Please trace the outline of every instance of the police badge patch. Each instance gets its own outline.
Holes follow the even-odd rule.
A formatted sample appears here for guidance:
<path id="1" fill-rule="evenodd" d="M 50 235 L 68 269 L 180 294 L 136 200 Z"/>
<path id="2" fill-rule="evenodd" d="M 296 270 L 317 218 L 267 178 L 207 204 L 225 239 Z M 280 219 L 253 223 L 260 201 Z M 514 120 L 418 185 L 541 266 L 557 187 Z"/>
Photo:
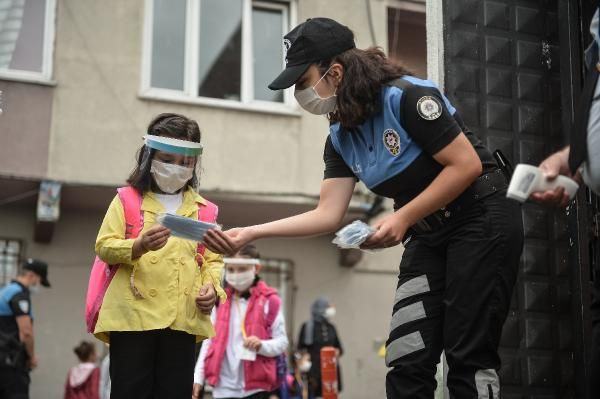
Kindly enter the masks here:
<path id="1" fill-rule="evenodd" d="M 423 119 L 428 120 L 434 120 L 440 117 L 442 113 L 442 106 L 438 99 L 434 97 L 430 96 L 423 96 L 418 100 L 417 105 L 417 110 L 419 114 Z"/>
<path id="2" fill-rule="evenodd" d="M 29 313 L 29 301 L 25 300 L 19 300 L 18 303 L 18 305 L 20 309 L 23 313 Z"/>
<path id="3" fill-rule="evenodd" d="M 383 141 L 385 146 L 388 150 L 393 156 L 397 156 L 400 152 L 400 137 L 398 133 L 393 129 L 386 129 L 383 134 Z"/>

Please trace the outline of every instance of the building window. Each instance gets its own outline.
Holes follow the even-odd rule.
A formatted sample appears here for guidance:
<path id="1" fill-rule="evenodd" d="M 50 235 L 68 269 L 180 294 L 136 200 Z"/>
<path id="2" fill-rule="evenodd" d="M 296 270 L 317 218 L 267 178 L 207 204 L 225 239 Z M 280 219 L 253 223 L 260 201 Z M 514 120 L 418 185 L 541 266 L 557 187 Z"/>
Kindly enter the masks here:
<path id="1" fill-rule="evenodd" d="M 427 78 L 427 51 L 425 17 L 425 0 L 388 0 L 387 19 L 388 25 L 388 54 L 390 58 L 400 61 L 405 66 L 419 77 L 423 78 Z"/>
<path id="2" fill-rule="evenodd" d="M 144 66 L 142 93 L 170 98 L 202 99 L 220 103 L 262 104 L 280 106 L 292 100 L 287 92 L 270 90 L 266 87 L 280 72 L 284 66 L 282 37 L 288 31 L 293 0 L 284 1 L 228 0 L 147 0 Z"/>
<path id="3" fill-rule="evenodd" d="M 4 285 L 16 277 L 17 274 L 23 246 L 20 240 L 0 238 L 0 285 Z"/>
<path id="4" fill-rule="evenodd" d="M 52 73 L 52 58 L 54 37 L 55 13 L 55 0 L 0 0 L 0 78 L 34 81 L 50 81 Z"/>

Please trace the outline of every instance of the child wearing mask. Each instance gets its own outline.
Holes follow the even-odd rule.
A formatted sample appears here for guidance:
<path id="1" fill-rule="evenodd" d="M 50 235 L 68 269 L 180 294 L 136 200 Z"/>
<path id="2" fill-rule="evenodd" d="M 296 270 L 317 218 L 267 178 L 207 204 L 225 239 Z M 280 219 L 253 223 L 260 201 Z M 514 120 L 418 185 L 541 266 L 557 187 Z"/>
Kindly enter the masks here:
<path id="1" fill-rule="evenodd" d="M 287 350 L 288 342 L 280 298 L 275 289 L 268 286 L 258 275 L 261 268 L 259 253 L 254 246 L 248 245 L 240 250 L 233 258 L 225 259 L 227 300 L 214 309 L 211 318 L 216 324 L 217 336 L 203 343 L 194 374 L 194 399 L 197 399 L 205 383 L 214 387 L 212 395 L 215 399 L 236 398 L 259 399 L 268 399 L 271 391 L 278 389 L 277 366 L 277 358 Z"/>
<path id="2" fill-rule="evenodd" d="M 309 394 L 316 397 L 322 396 L 321 362 L 320 357 L 320 352 L 323 347 L 328 346 L 334 347 L 339 358 L 343 353 L 343 349 L 335 327 L 332 321 L 336 313 L 335 308 L 326 297 L 319 297 L 313 304 L 311 308 L 311 319 L 302 325 L 298 341 L 298 350 L 302 350 L 307 351 L 310 355 L 311 363 L 311 367 L 308 373 L 308 384 Z M 339 361 L 338 362 L 338 392 L 342 392 L 342 385 Z"/>
<path id="3" fill-rule="evenodd" d="M 95 363 L 97 359 L 95 347 L 92 342 L 82 341 L 78 346 L 73 349 L 80 363 L 69 370 L 65 384 L 64 399 L 99 399 L 99 385 L 100 371 Z"/>
<path id="4" fill-rule="evenodd" d="M 222 257 L 200 247 L 196 242 L 170 236 L 170 231 L 156 222 L 157 215 L 166 212 L 196 220 L 203 207 L 215 207 L 195 192 L 202 149 L 200 142 L 201 134 L 197 122 L 182 115 L 166 113 L 158 115 L 149 124 L 144 144 L 138 152 L 137 164 L 127 181 L 130 187 L 139 197 L 143 226 L 140 232 L 129 232 L 133 227 L 126 223 L 125 211 L 119 196 L 115 197 L 109 207 L 100 229 L 95 246 L 97 256 L 108 264 L 119 266 L 106 291 L 93 333 L 105 342 L 109 341 L 111 390 L 111 399 L 161 398 L 189 399 L 192 393 L 195 344 L 216 334 L 210 319 L 210 313 L 218 295 L 224 301 L 225 294 L 220 284 L 223 268 Z"/>

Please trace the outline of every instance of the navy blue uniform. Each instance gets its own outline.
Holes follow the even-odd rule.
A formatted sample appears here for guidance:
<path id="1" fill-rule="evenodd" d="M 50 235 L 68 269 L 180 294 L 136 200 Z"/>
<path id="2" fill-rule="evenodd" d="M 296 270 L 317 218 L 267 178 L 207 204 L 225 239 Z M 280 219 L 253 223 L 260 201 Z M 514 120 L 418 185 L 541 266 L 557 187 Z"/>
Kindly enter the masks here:
<path id="1" fill-rule="evenodd" d="M 413 227 L 406 236 L 388 341 L 386 345 L 386 364 L 393 369 L 387 374 L 387 398 L 404 399 L 432 398 L 436 386 L 435 377 L 436 367 L 443 349 L 449 364 L 448 385 L 452 398 L 499 398 L 499 384 L 497 370 L 501 367 L 497 350 L 515 282 L 523 241 L 521 212 L 518 204 L 505 198 L 506 183 L 489 151 L 465 125 L 454 107 L 432 82 L 406 76 L 402 80 L 383 87 L 381 93 L 381 110 L 352 131 L 345 130 L 338 122 L 331 125 L 324 152 L 325 178 L 352 177 L 362 181 L 375 193 L 395 200 L 395 209 L 402 207 L 429 186 L 443 168 L 433 157 L 463 132 L 472 144 L 480 158 L 483 168 L 482 176 L 458 198 L 446 206 L 437 224 L 426 223 L 427 229 Z"/>
<path id="2" fill-rule="evenodd" d="M 25 399 L 29 397 L 29 371 L 27 365 L 27 355 L 24 347 L 20 341 L 19 332 L 16 317 L 23 316 L 33 317 L 29 289 L 15 280 L 0 290 L 0 399 Z"/>

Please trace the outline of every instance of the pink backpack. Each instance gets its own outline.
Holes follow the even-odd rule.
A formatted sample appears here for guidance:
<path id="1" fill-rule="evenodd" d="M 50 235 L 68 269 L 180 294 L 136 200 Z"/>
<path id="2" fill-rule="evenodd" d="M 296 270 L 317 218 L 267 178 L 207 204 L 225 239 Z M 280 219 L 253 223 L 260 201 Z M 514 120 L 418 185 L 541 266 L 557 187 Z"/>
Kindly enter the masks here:
<path id="1" fill-rule="evenodd" d="M 96 256 L 91 270 L 86 299 L 85 314 L 87 329 L 88 333 L 93 333 L 95 329 L 96 324 L 105 294 L 113 278 L 117 272 L 119 265 L 109 265 Z M 143 211 L 141 210 L 142 196 L 137 190 L 130 186 L 117 189 L 118 195 L 124 209 L 125 219 L 126 225 L 125 238 L 136 238 L 143 227 Z M 198 204 L 198 219 L 206 222 L 215 223 L 218 215 L 218 206 L 206 200 L 206 205 Z M 206 248 L 199 242 L 197 249 L 198 256 L 197 257 L 198 266 L 201 267 L 202 259 Z"/>

